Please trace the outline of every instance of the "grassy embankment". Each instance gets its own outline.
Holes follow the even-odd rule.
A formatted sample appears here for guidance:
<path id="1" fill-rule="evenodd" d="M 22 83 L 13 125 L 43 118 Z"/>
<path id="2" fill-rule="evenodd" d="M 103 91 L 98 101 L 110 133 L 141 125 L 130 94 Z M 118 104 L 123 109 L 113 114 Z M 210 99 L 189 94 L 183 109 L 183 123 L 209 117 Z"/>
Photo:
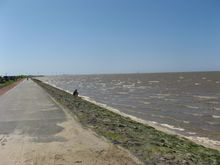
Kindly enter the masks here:
<path id="1" fill-rule="evenodd" d="M 11 84 L 15 82 L 16 81 L 11 81 L 13 80 L 5 82 L 4 83 L 0 83 L 0 89 Z"/>
<path id="2" fill-rule="evenodd" d="M 152 164 L 175 165 L 219 165 L 220 163 L 220 152 L 212 149 L 206 148 L 200 145 L 194 143 L 184 138 L 179 137 L 175 135 L 170 135 L 159 131 L 151 127 L 137 122 L 110 111 L 91 103 L 84 100 L 79 97 L 74 97 L 70 94 L 58 89 L 43 83 L 37 80 L 34 81 L 44 88 L 48 93 L 60 103 L 69 109 L 78 119 L 81 124 L 88 127 L 94 131 L 99 135 L 104 137 L 109 140 L 113 143 L 121 146 L 127 149 L 134 155 L 138 158 L 145 164 L 154 165 Z"/>

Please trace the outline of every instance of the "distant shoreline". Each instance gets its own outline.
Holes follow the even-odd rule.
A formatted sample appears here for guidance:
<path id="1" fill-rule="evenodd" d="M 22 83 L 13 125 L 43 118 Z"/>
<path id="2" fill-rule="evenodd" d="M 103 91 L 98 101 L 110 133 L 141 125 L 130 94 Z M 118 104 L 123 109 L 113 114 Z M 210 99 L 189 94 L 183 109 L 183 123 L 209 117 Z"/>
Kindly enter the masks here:
<path id="1" fill-rule="evenodd" d="M 133 72 L 123 73 L 88 73 L 76 74 L 72 73 L 64 74 L 66 73 L 60 74 L 52 74 L 50 75 L 48 74 L 49 75 L 45 74 L 46 75 L 37 76 L 35 77 L 51 76 L 87 76 L 92 75 L 90 76 L 95 75 L 125 75 L 140 74 L 174 74 L 189 73 L 206 73 L 215 72 L 213 73 L 219 72 L 220 74 L 220 70 L 216 70 L 212 71 L 176 71 L 178 72 L 174 71 L 172 72 L 173 71 L 167 72 L 135 72 L 131 73 Z"/>

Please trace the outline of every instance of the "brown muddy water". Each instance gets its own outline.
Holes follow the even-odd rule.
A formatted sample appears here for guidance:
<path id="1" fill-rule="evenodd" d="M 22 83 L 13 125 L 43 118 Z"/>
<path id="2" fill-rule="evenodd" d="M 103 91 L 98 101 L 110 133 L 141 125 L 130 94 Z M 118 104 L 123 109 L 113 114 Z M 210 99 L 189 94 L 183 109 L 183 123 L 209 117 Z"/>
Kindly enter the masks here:
<path id="1" fill-rule="evenodd" d="M 143 74 L 123 74 L 101 75 L 73 75 L 49 76 L 38 78 L 45 82 L 71 92 L 78 88 L 80 95 L 89 97 L 92 100 L 106 105 L 106 106 L 115 108 L 120 111 L 147 121 L 152 121 L 171 130 L 181 134 L 206 141 L 213 144 L 213 145 L 220 146 L 220 72 L 193 72 L 189 73 L 165 73 Z"/>

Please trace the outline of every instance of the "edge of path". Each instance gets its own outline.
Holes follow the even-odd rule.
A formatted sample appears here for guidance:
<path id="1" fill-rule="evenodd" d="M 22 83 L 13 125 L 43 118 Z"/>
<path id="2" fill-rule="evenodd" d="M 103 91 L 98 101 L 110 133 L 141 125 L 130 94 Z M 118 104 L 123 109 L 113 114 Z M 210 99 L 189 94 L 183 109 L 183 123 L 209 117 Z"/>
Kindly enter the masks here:
<path id="1" fill-rule="evenodd" d="M 1 88 L 0 89 L 0 96 L 4 94 L 19 84 L 23 81 L 25 80 L 23 79 L 16 81 Z"/>

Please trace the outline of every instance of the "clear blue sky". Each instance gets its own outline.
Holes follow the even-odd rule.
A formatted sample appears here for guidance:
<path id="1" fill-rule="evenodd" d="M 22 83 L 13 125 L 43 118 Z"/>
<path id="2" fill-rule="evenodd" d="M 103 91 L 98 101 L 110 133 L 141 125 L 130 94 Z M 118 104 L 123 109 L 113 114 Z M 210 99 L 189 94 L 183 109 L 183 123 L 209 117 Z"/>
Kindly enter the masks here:
<path id="1" fill-rule="evenodd" d="M 151 72 L 220 70 L 220 0 L 0 0 L 0 74 L 64 74 L 122 73 Z"/>

